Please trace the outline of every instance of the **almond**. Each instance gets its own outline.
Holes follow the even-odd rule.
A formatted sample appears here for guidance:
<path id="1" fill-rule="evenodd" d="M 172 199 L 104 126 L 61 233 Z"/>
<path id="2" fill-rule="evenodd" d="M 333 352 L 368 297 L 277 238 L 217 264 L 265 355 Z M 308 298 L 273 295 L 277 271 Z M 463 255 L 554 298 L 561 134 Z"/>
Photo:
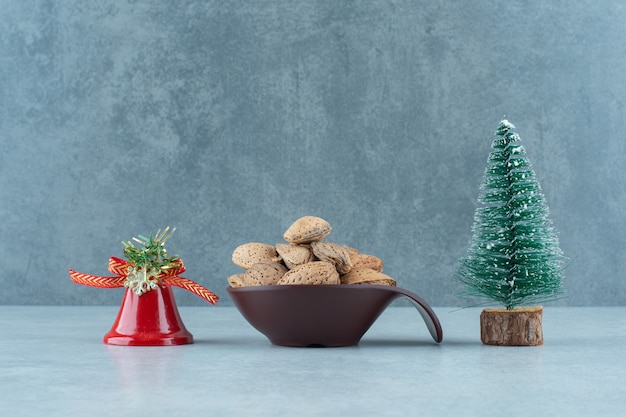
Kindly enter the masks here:
<path id="1" fill-rule="evenodd" d="M 355 248 L 346 246 L 346 248 L 348 252 L 351 257 L 360 253 L 359 252 L 356 248 L 355 250 Z"/>
<path id="2" fill-rule="evenodd" d="M 252 282 L 258 282 L 262 285 L 275 285 L 287 271 L 287 269 L 283 264 L 276 262 L 269 262 L 267 263 L 259 263 L 255 264 L 245 272 L 245 273 Z"/>
<path id="3" fill-rule="evenodd" d="M 352 269 L 352 263 L 350 257 L 348 248 L 345 246 L 329 242 L 311 242 L 311 248 L 314 255 L 321 261 L 328 262 L 334 264 L 337 270 L 340 274 L 344 274 L 348 272 Z"/>
<path id="4" fill-rule="evenodd" d="M 359 267 L 361 268 L 354 268 L 348 273 L 341 276 L 341 284 L 374 284 L 395 286 L 396 282 L 393 278 L 381 272 L 373 270 L 374 269 Z"/>
<path id="5" fill-rule="evenodd" d="M 367 268 L 372 269 L 379 272 L 382 272 L 384 264 L 381 259 L 373 255 L 363 254 L 359 253 L 353 254 L 351 252 L 350 257 L 353 267 L 354 268 Z"/>
<path id="6" fill-rule="evenodd" d="M 339 284 L 340 280 L 339 275 L 334 265 L 330 263 L 319 261 L 315 261 L 300 265 L 289 271 L 278 281 L 277 285 L 318 285 Z"/>
<path id="7" fill-rule="evenodd" d="M 275 262 L 279 261 L 276 250 L 272 245 L 261 243 L 251 242 L 238 246 L 234 251 L 232 255 L 232 261 L 238 266 L 245 269 L 249 269 L 255 264 L 260 263 Z"/>
<path id="8" fill-rule="evenodd" d="M 301 245 L 289 244 L 282 244 L 278 243 L 280 244 L 276 244 L 276 250 L 278 254 L 287 267 L 287 268 L 292 269 L 297 266 L 314 260 L 313 254 L 310 248 L 306 246 Z"/>
<path id="9" fill-rule="evenodd" d="M 356 285 L 382 285 L 393 286 L 397 286 L 397 281 L 391 278 L 387 279 L 376 280 L 370 281 L 366 281 Z"/>
<path id="10" fill-rule="evenodd" d="M 240 274 L 231 275 L 228 279 L 228 282 L 231 287 L 236 288 L 248 286 L 255 285 L 255 283 L 251 282 L 248 278 L 244 272 Z"/>
<path id="11" fill-rule="evenodd" d="M 286 241 L 291 243 L 298 244 L 308 243 L 321 240 L 329 234 L 332 229 L 329 223 L 325 220 L 321 218 L 313 216 L 304 216 L 295 221 L 285 232 L 283 236 Z"/>

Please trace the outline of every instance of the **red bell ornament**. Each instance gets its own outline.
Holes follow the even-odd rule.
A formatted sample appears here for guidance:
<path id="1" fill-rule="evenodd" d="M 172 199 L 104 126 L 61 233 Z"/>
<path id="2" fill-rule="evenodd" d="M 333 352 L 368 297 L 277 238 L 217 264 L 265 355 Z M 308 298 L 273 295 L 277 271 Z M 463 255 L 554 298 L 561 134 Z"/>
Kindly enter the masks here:
<path id="1" fill-rule="evenodd" d="M 193 293 L 214 305 L 219 299 L 217 295 L 195 282 L 181 276 L 185 271 L 185 267 L 181 259 L 177 256 L 168 257 L 164 245 L 174 232 L 168 227 L 147 237 L 141 236 L 132 240 L 141 244 L 144 248 L 137 248 L 132 241 L 122 242 L 125 248 L 123 253 L 129 261 L 115 257 L 110 257 L 108 270 L 115 276 L 98 276 L 70 270 L 69 274 L 72 281 L 77 284 L 100 288 L 114 288 L 127 287 L 116 319 L 111 329 L 104 337 L 104 344 L 131 346 L 157 346 L 180 345 L 193 343 L 193 336 L 184 326 L 175 301 L 171 286 L 177 286 Z"/>
<path id="2" fill-rule="evenodd" d="M 186 328 L 181 318 L 177 307 L 172 288 L 160 285 L 155 288 L 141 295 L 137 295 L 132 289 L 126 289 L 117 317 L 111 329 L 104 337 L 104 344 L 130 346 L 165 346 L 189 344 L 193 343 L 193 336 Z"/>
<path id="3" fill-rule="evenodd" d="M 129 285 L 128 272 L 132 267 L 127 261 L 112 256 L 109 261 L 109 270 L 117 276 L 98 276 L 70 270 L 69 274 L 72 281 L 77 284 L 101 288 L 112 288 L 127 287 L 116 319 L 111 329 L 104 337 L 104 343 L 114 345 L 137 346 L 155 346 L 178 345 L 193 343 L 193 335 L 185 328 L 179 313 L 171 286 L 176 286 L 189 291 L 214 304 L 218 301 L 219 297 L 215 294 L 202 286 L 184 277 L 180 276 L 185 270 L 182 260 L 178 259 L 173 263 L 174 266 L 155 276 L 153 280 L 141 281 L 141 287 Z"/>
<path id="4" fill-rule="evenodd" d="M 109 270 L 115 276 L 98 276 L 70 270 L 69 274 L 72 281 L 77 284 L 100 288 L 114 288 L 127 287 L 116 319 L 111 329 L 104 337 L 104 344 L 131 346 L 157 346 L 180 345 L 193 343 L 193 336 L 186 328 L 180 316 L 171 286 L 182 288 L 195 294 L 214 305 L 220 299 L 217 295 L 195 282 L 179 275 L 186 271 L 182 260 L 177 257 L 165 258 L 166 252 L 163 248 L 163 244 L 171 235 L 166 227 L 164 232 L 159 231 L 156 235 L 136 241 L 145 245 L 143 250 L 135 248 L 131 242 L 124 242 L 126 256 L 143 261 L 134 263 L 115 257 L 109 259 Z M 143 259 L 151 260 L 157 264 L 153 265 Z"/>

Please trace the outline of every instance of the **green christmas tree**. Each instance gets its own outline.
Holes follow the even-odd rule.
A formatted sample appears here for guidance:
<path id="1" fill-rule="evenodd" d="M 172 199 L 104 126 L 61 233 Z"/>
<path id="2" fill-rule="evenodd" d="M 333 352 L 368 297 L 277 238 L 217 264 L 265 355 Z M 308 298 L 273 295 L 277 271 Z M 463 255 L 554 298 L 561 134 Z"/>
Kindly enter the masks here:
<path id="1" fill-rule="evenodd" d="M 562 268 L 563 257 L 556 232 L 549 217 L 549 211 L 539 184 L 517 133 L 513 132 L 515 126 L 506 120 L 502 120 L 496 132 L 480 192 L 472 230 L 472 235 L 467 254 L 461 261 L 457 277 L 468 288 L 468 294 L 486 297 L 500 303 L 509 311 L 518 306 L 552 300 L 562 293 Z"/>

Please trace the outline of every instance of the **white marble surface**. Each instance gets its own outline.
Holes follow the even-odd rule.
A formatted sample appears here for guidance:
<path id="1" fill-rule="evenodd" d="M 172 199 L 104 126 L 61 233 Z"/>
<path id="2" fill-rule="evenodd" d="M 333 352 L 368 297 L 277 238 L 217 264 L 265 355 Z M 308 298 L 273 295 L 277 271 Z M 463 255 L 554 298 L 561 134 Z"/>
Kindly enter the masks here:
<path id="1" fill-rule="evenodd" d="M 117 307 L 56 307 L 0 306 L 0 409 L 5 416 L 274 416 L 613 416 L 626 414 L 626 308 L 580 308 L 544 307 L 544 345 L 540 347 L 491 347 L 479 343 L 479 309 L 435 308 L 444 329 L 444 342 L 435 345 L 417 312 L 412 307 L 394 306 L 388 308 L 355 348 L 290 348 L 273 346 L 231 307 L 189 307 L 180 309 L 185 324 L 195 337 L 194 345 L 171 347 L 119 347 L 104 345 L 101 340 L 115 318 Z"/>

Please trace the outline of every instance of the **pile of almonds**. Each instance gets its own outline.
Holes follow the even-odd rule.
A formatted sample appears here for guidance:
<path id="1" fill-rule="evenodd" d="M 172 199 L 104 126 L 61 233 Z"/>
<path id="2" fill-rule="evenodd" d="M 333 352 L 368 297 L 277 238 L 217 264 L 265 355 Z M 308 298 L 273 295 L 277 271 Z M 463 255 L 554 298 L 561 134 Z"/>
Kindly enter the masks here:
<path id="1" fill-rule="evenodd" d="M 228 281 L 231 287 L 278 285 L 371 284 L 396 286 L 396 280 L 382 273 L 383 261 L 375 256 L 359 253 L 356 249 L 322 240 L 330 234 L 332 229 L 329 223 L 320 217 L 304 216 L 297 220 L 288 228 L 283 237 L 287 243 L 279 243 L 274 246 L 268 244 L 252 242 L 237 246 L 232 255 L 232 260 L 238 266 L 245 269 L 244 273 L 229 276 Z"/>

